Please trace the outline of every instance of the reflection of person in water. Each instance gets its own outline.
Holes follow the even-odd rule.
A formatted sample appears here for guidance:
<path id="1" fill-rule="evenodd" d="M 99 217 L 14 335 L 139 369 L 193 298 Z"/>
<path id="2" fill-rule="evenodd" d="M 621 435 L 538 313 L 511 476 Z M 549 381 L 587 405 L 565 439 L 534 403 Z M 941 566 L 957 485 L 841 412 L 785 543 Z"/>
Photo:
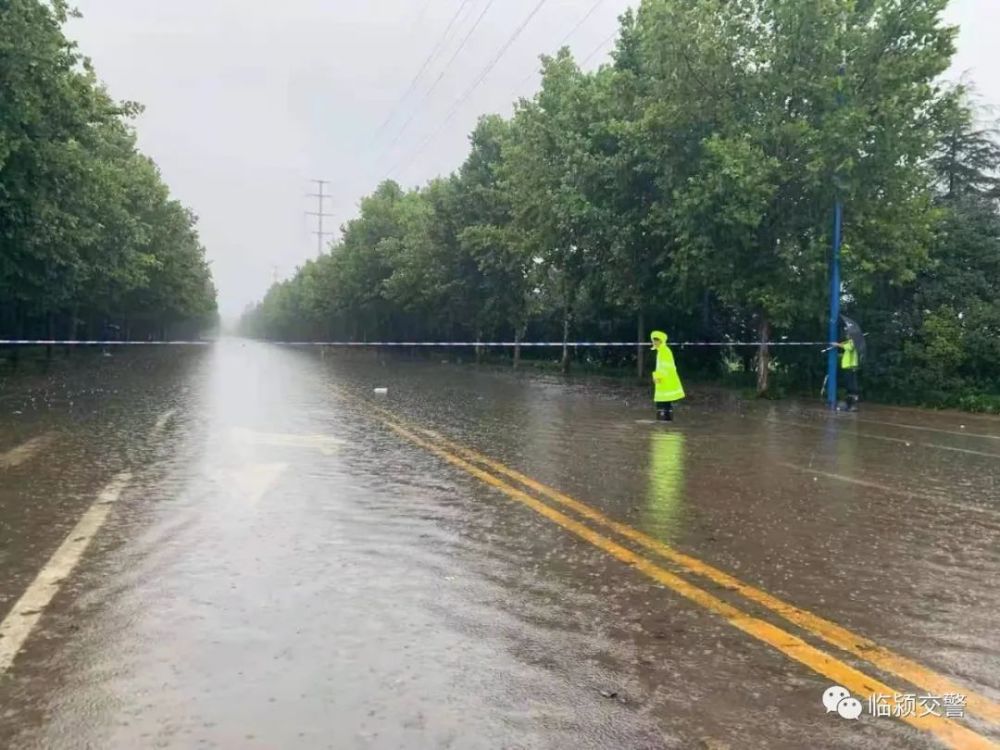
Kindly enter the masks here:
<path id="1" fill-rule="evenodd" d="M 684 499 L 684 481 L 685 437 L 682 433 L 656 432 L 651 434 L 648 491 L 643 523 L 647 530 L 659 538 L 670 537 L 675 534 Z"/>

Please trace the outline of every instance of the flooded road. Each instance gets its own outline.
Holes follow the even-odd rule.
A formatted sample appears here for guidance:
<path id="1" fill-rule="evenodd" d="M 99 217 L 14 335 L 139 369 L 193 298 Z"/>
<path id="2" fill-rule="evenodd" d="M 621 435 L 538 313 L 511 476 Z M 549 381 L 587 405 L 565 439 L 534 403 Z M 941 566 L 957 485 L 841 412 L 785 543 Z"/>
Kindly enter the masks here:
<path id="1" fill-rule="evenodd" d="M 229 341 L 199 350 L 121 352 L 110 358 L 84 357 L 49 374 L 5 375 L 0 395 L 0 742 L 2 748 L 878 748 L 1000 748 L 1000 419 L 867 407 L 858 415 L 832 415 L 806 404 L 742 402 L 725 393 L 693 387 L 672 425 L 654 424 L 646 389 L 597 380 L 570 381 L 352 353 L 329 353 Z"/>

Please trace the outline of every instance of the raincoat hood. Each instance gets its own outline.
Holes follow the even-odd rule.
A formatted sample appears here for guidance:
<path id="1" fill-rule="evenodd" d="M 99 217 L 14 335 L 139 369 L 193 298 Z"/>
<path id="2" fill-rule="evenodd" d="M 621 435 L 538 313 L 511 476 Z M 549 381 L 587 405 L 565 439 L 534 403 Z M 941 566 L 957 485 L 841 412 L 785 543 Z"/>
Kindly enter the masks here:
<path id="1" fill-rule="evenodd" d="M 652 342 L 652 348 L 656 348 L 658 340 L 659 341 L 665 344 L 669 338 L 665 332 L 659 330 L 655 330 L 650 333 L 650 338 Z"/>

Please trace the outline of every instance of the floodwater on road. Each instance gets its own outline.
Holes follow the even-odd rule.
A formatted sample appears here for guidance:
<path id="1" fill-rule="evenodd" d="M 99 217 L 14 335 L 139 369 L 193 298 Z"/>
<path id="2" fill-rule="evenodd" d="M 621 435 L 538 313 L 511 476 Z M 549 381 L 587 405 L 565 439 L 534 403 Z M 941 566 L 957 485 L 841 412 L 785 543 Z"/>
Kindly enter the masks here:
<path id="1" fill-rule="evenodd" d="M 742 401 L 722 391 L 692 387 L 671 425 L 653 423 L 648 389 L 620 382 L 535 376 L 362 352 L 323 352 L 228 340 L 207 348 L 117 351 L 111 358 L 79 353 L 45 373 L 0 373 L 0 747 L 5 748 L 783 748 L 997 748 L 1000 736 L 1000 419 L 866 406 L 860 414 L 831 414 L 811 403 Z"/>

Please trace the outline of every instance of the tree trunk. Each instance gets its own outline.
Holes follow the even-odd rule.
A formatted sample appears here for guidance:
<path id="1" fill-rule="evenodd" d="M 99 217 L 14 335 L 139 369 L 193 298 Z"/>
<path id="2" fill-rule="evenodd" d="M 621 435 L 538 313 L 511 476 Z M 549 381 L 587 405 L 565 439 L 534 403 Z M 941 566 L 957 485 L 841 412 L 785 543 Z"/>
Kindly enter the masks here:
<path id="1" fill-rule="evenodd" d="M 482 330 L 477 331 L 476 338 L 475 354 L 476 362 L 477 367 L 482 364 L 483 348 L 481 344 L 482 338 Z"/>
<path id="2" fill-rule="evenodd" d="M 50 310 L 47 314 L 46 338 L 50 341 L 55 340 L 55 314 Z M 46 345 L 46 359 L 49 360 L 52 358 L 53 348 L 51 344 Z"/>
<path id="3" fill-rule="evenodd" d="M 67 341 L 78 341 L 78 323 L 79 307 L 75 305 L 70 312 L 69 322 L 67 329 Z M 70 345 L 66 345 L 64 352 L 65 357 L 69 357 L 74 347 Z"/>
<path id="4" fill-rule="evenodd" d="M 14 314 L 14 339 L 24 339 L 24 319 L 22 305 L 19 303 L 15 303 Z M 15 344 L 12 349 L 11 362 L 12 368 L 16 369 L 19 363 L 20 357 L 20 349 L 22 348 Z"/>
<path id="5" fill-rule="evenodd" d="M 563 329 L 562 350 L 561 370 L 563 374 L 568 374 L 570 369 L 570 354 L 568 344 L 570 328 L 570 315 L 568 309 L 564 311 Z"/>
<path id="6" fill-rule="evenodd" d="M 766 318 L 762 314 L 759 327 L 759 337 L 760 343 L 758 351 L 757 364 L 757 396 L 763 396 L 767 395 L 769 384 L 769 374 L 770 352 L 768 343 L 770 334 L 770 328 L 769 323 Z"/>
<path id="7" fill-rule="evenodd" d="M 523 332 L 523 327 L 516 326 L 514 332 L 514 342 L 513 367 L 515 370 L 519 368 L 521 353 L 521 343 Z"/>
<path id="8" fill-rule="evenodd" d="M 640 310 L 637 320 L 637 375 L 640 380 L 644 378 L 645 352 L 645 346 L 643 345 L 645 324 L 644 312 Z"/>

